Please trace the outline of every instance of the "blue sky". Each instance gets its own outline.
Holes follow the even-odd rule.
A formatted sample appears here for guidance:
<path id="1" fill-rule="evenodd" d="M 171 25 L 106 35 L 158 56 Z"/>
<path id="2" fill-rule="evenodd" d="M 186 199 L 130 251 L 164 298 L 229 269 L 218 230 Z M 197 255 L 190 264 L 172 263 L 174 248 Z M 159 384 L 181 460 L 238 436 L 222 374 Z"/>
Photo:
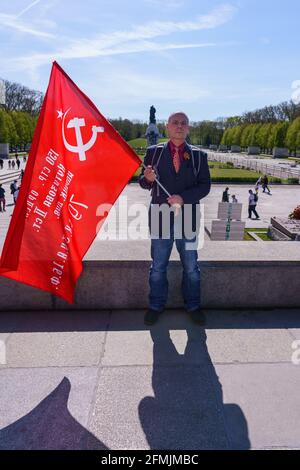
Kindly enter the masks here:
<path id="1" fill-rule="evenodd" d="M 270 104 L 276 104 L 292 97 L 292 83 L 300 79 L 299 51 L 300 37 L 300 0 L 237 0 L 226 2 L 211 0 L 14 0 L 0 0 L 0 23 L 1 77 L 45 92 L 48 82 L 52 61 L 56 60 L 79 86 L 95 103 L 104 115 L 111 118 L 121 117 L 148 120 L 150 105 L 155 104 L 158 119 L 165 119 L 173 111 L 184 110 L 192 120 L 213 119 L 222 116 L 230 116 Z"/>

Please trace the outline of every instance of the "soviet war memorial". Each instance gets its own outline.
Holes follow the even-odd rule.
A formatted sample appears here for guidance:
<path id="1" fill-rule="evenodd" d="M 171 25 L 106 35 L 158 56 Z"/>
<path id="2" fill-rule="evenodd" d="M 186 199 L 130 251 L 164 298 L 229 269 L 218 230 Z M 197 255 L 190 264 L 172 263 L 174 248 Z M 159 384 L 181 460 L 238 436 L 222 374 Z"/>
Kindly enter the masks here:
<path id="1" fill-rule="evenodd" d="M 0 6 L 1 63 L 0 78 L 0 454 L 15 458 L 20 450 L 29 451 L 25 458 L 57 455 L 88 459 L 104 465 L 199 465 L 225 451 L 240 451 L 239 458 L 254 454 L 247 451 L 300 450 L 299 368 L 300 362 L 300 71 L 297 62 L 300 8 L 298 2 L 245 1 L 224 3 L 220 1 L 169 0 L 58 2 L 50 0 L 18 1 Z"/>

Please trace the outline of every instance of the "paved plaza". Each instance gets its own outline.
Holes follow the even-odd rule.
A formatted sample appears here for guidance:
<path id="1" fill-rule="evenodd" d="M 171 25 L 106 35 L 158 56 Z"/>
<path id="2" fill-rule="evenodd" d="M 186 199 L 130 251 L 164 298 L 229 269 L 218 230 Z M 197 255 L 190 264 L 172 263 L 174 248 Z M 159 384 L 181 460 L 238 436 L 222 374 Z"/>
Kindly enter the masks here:
<path id="1" fill-rule="evenodd" d="M 0 339 L 6 346 L 6 363 L 0 367 L 0 449 L 188 449 L 300 449 L 300 413 L 298 391 L 300 386 L 299 361 L 300 320 L 300 310 L 275 310 L 266 311 L 207 311 L 208 324 L 205 330 L 192 324 L 187 314 L 182 311 L 167 311 L 156 325 L 148 330 L 143 323 L 143 311 L 59 312 L 2 312 L 0 318 Z"/>
<path id="2" fill-rule="evenodd" d="M 138 183 L 131 183 L 125 187 L 105 223 L 86 255 L 84 260 L 92 260 L 96 259 L 103 260 L 150 259 L 150 242 L 148 232 L 148 210 L 150 199 L 150 192 L 142 189 Z M 226 241 L 222 242 L 210 241 L 207 233 L 203 230 L 204 241 L 199 252 L 201 260 L 217 260 L 244 259 L 258 260 L 264 258 L 268 260 L 279 260 L 300 259 L 300 251 L 294 242 L 248 242 L 244 241 L 236 242 Z M 257 210 L 262 220 L 248 220 L 248 190 L 252 188 L 247 184 L 228 184 L 231 195 L 235 194 L 239 202 L 243 203 L 242 218 L 246 223 L 246 228 L 268 228 L 271 216 L 286 217 L 300 203 L 300 185 L 275 185 L 271 186 L 272 195 L 260 192 Z M 209 195 L 205 198 L 202 209 L 204 223 L 202 227 L 206 226 L 210 228 L 212 220 L 217 218 L 217 212 L 218 204 L 221 200 L 223 191 L 227 185 L 213 184 Z M 0 248 L 2 248 L 14 207 L 8 184 L 2 186 L 6 189 L 7 201 L 7 211 L 0 214 Z M 128 233 L 128 228 L 132 220 L 136 218 L 134 207 L 137 203 L 136 210 L 144 209 L 139 219 L 141 236 L 137 239 L 132 239 Z M 179 259 L 176 249 L 174 248 L 170 259 Z"/>

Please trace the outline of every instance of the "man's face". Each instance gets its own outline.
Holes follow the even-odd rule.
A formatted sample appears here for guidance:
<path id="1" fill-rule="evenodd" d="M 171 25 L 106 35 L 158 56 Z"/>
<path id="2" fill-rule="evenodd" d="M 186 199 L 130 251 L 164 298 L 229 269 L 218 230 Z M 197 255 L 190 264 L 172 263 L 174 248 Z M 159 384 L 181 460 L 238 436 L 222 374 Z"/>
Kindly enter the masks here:
<path id="1" fill-rule="evenodd" d="M 187 117 L 184 114 L 178 113 L 176 114 L 175 114 L 170 117 L 166 126 L 168 133 L 170 139 L 185 140 L 189 132 L 189 125 Z"/>

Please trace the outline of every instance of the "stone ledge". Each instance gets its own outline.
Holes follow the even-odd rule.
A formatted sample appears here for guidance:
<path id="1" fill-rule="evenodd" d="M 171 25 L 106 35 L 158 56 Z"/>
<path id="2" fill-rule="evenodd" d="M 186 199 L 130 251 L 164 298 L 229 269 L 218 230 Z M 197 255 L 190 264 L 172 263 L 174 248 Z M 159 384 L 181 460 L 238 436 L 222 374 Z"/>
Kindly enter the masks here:
<path id="1" fill-rule="evenodd" d="M 104 261 L 96 260 L 94 261 L 85 261 L 83 272 L 77 286 L 75 304 L 71 305 L 52 295 L 5 278 L 0 276 L 1 310 L 72 310 L 89 309 L 93 310 L 110 309 L 143 309 L 148 307 L 148 275 L 151 261 Z M 291 308 L 300 307 L 300 261 L 202 261 L 200 264 L 201 274 L 202 304 L 204 308 Z M 182 270 L 180 261 L 170 261 L 168 274 L 169 284 L 169 300 L 166 308 L 183 308 L 183 302 L 181 296 L 181 276 Z"/>

